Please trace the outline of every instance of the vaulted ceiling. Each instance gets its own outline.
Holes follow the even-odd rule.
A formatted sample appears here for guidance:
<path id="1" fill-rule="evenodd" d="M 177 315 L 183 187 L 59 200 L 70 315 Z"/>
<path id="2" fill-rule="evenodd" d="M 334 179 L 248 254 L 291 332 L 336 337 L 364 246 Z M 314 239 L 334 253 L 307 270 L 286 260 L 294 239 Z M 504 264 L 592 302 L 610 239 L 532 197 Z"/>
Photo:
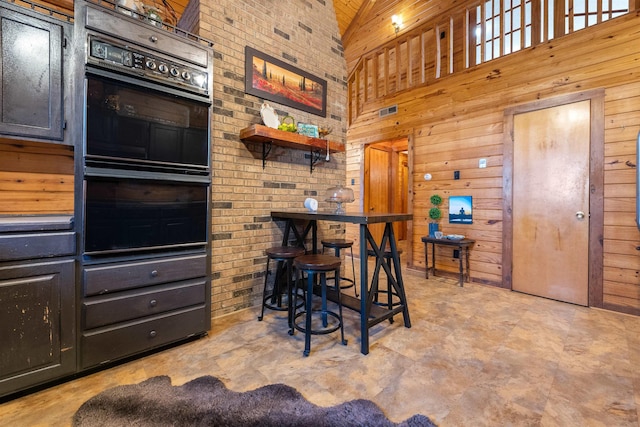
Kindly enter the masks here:
<path id="1" fill-rule="evenodd" d="M 375 0 L 334 0 L 333 2 L 336 13 L 336 17 L 341 37 L 344 36 L 349 26 L 358 12 L 364 4 L 375 3 Z M 182 15 L 182 12 L 189 2 L 189 0 L 166 0 L 167 3 L 172 6 L 178 16 Z"/>
<path id="2" fill-rule="evenodd" d="M 350 24 L 363 6 L 368 3 L 374 3 L 376 0 L 334 0 L 334 7 L 336 12 L 336 16 L 341 37 L 344 36 Z"/>

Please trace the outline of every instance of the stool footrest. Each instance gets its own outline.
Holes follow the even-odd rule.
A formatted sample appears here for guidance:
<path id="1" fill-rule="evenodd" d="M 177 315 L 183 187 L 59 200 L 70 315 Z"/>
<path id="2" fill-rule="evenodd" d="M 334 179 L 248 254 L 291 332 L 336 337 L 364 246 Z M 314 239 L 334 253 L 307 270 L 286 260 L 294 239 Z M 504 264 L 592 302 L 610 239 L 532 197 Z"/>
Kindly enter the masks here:
<path id="1" fill-rule="evenodd" d="M 335 324 L 326 326 L 322 325 L 322 327 L 312 325 L 312 329 L 308 332 L 313 335 L 319 335 L 328 334 L 336 331 L 340 329 L 342 325 L 342 321 L 339 314 L 329 311 L 312 310 L 311 314 L 312 316 L 315 314 L 317 318 L 312 318 L 312 324 L 315 319 L 317 324 L 322 320 L 317 316 L 327 315 L 327 318 L 331 317 L 336 320 Z M 297 319 L 304 316 L 306 321 L 307 311 L 302 311 L 297 313 L 294 317 L 293 327 L 297 330 L 306 333 L 307 329 L 303 326 L 296 322 Z"/>

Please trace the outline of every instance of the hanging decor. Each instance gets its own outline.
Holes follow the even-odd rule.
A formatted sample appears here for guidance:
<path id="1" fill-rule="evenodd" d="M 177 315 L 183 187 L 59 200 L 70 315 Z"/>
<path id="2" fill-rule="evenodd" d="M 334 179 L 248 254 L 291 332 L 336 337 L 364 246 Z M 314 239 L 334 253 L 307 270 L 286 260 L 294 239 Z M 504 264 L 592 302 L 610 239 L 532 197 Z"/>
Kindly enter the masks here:
<path id="1" fill-rule="evenodd" d="M 327 91 L 327 82 L 324 80 L 275 58 L 258 51 L 246 45 L 245 50 L 245 92 L 252 95 L 303 111 L 324 117 L 326 117 Z"/>
<path id="2" fill-rule="evenodd" d="M 449 223 L 471 224 L 473 223 L 472 214 L 472 196 L 451 196 L 449 199 Z"/>

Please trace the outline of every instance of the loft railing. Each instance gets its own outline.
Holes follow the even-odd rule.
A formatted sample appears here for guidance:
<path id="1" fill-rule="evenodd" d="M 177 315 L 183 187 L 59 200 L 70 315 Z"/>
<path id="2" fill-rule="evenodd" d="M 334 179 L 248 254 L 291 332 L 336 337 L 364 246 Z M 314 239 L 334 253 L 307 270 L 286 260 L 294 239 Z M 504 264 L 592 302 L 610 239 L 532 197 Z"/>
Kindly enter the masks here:
<path id="1" fill-rule="evenodd" d="M 442 17 L 400 35 L 393 40 L 362 56 L 350 74 L 348 81 L 349 124 L 354 122 L 368 103 L 382 100 L 405 91 L 428 85 L 439 78 L 545 42 L 615 18 L 640 9 L 640 0 L 483 0 L 469 3 L 451 13 L 449 17 Z"/>

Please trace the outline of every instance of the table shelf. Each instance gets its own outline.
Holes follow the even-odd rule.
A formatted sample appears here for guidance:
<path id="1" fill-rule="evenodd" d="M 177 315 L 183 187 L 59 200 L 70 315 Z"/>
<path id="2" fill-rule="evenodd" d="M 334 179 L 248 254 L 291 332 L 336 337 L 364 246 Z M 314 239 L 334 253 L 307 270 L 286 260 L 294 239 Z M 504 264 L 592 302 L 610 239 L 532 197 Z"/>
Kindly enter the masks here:
<path id="1" fill-rule="evenodd" d="M 255 124 L 247 128 L 242 129 L 239 136 L 241 140 L 256 143 L 262 144 L 263 159 L 263 169 L 266 165 L 266 159 L 271 149 L 271 144 L 293 149 L 308 150 L 311 152 L 311 173 L 315 163 L 325 156 L 328 148 L 329 153 L 335 153 L 344 152 L 345 148 L 344 144 L 319 138 L 310 137 L 296 133 L 283 131 L 258 124 Z"/>

